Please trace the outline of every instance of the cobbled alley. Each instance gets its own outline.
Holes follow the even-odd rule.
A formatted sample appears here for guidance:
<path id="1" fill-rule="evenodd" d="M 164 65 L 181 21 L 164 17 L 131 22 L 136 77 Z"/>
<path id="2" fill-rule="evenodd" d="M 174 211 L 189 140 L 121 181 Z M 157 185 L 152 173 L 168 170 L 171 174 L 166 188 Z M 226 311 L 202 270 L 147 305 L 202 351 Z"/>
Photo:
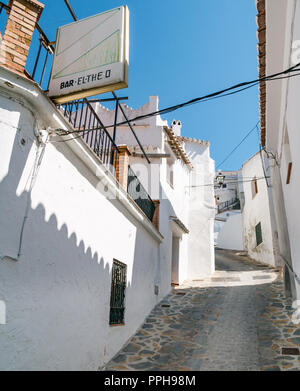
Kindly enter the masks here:
<path id="1" fill-rule="evenodd" d="M 293 310 L 291 300 L 285 298 L 282 278 L 278 270 L 257 264 L 241 254 L 232 251 L 216 250 L 216 271 L 212 278 L 195 281 L 187 281 L 181 286 L 177 287 L 162 301 L 152 311 L 143 325 L 122 349 L 102 370 L 142 370 L 207 371 L 211 370 L 222 371 L 261 370 L 272 371 L 300 369 L 300 356 L 296 354 L 300 347 L 300 326 L 295 325 L 292 321 Z"/>

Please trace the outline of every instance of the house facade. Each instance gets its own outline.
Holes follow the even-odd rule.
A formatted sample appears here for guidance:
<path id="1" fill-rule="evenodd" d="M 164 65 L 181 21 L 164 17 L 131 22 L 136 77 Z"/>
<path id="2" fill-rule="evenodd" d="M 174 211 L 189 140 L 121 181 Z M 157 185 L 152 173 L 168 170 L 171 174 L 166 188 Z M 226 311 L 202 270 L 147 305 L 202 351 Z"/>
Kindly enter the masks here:
<path id="1" fill-rule="evenodd" d="M 138 174 L 140 181 L 153 200 L 159 201 L 159 228 L 165 240 L 161 246 L 161 258 L 167 271 L 171 269 L 170 282 L 176 285 L 187 279 L 195 279 L 213 274 L 214 270 L 213 226 L 214 212 L 214 194 L 213 190 L 214 170 L 214 161 L 210 158 L 208 142 L 181 136 L 182 123 L 177 120 L 172 121 L 171 126 L 159 116 L 132 121 L 134 131 L 151 161 L 150 165 L 144 157 L 140 146 L 128 125 L 119 126 L 116 135 L 116 141 L 118 145 L 126 145 L 130 152 L 129 163 L 134 172 Z M 134 109 L 122 104 L 127 119 L 133 119 L 158 110 L 158 96 L 150 96 L 149 101 L 138 109 Z M 108 128 L 115 118 L 115 110 L 109 110 L 97 102 L 93 107 Z M 116 120 L 120 123 L 125 119 L 120 109 Z M 113 135 L 113 128 L 109 130 Z"/>
<path id="2" fill-rule="evenodd" d="M 243 250 L 244 248 L 242 229 L 242 217 L 241 208 L 244 202 L 241 171 L 226 171 L 218 170 L 215 174 L 214 184 L 215 192 L 216 214 L 214 226 L 214 237 L 215 245 L 223 249 L 238 250 Z"/>
<path id="3" fill-rule="evenodd" d="M 269 176 L 268 159 L 264 157 L 262 151 L 259 151 L 245 162 L 242 167 L 243 188 L 244 196 L 244 207 L 242 212 L 243 228 L 243 235 L 244 247 L 250 258 L 254 259 L 259 262 L 273 266 L 280 266 L 280 260 L 278 256 L 278 241 L 276 232 L 274 229 L 275 219 L 273 207 L 273 202 L 271 188 L 271 182 Z"/>
<path id="4" fill-rule="evenodd" d="M 238 201 L 238 197 L 239 171 L 226 171 L 218 170 L 215 174 L 215 182 L 214 180 L 215 188 L 215 193 L 216 203 L 220 212 Z"/>
<path id="5" fill-rule="evenodd" d="M 297 213 L 298 207 L 298 191 L 300 187 L 300 178 L 298 171 L 300 164 L 299 150 L 300 142 L 298 125 L 299 121 L 299 93 L 300 81 L 299 76 L 283 78 L 272 82 L 260 82 L 260 103 L 261 143 L 265 154 L 269 159 L 276 224 L 279 246 L 279 255 L 284 266 L 286 287 L 287 291 L 296 299 L 300 300 L 300 245 L 299 240 L 300 224 Z M 300 2 L 290 0 L 282 1 L 258 0 L 256 3 L 258 11 L 257 23 L 258 31 L 259 76 L 262 77 L 282 71 L 299 63 L 300 15 Z"/>
<path id="6" fill-rule="evenodd" d="M 0 67 L 0 118 L 1 124 L 0 207 L 1 211 L 0 228 L 0 298 L 6 303 L 7 323 L 0 326 L 0 368 L 18 370 L 34 369 L 39 370 L 95 370 L 111 358 L 143 322 L 144 318 L 171 288 L 159 262 L 159 249 L 164 237 L 128 194 L 123 189 L 81 138 L 66 142 L 59 136 L 49 135 L 50 129 L 71 128 L 52 103 L 34 83 Z M 125 297 L 121 302 L 113 302 L 114 269 L 119 267 L 124 271 L 122 283 Z M 117 306 L 122 313 L 113 318 L 113 310 Z M 166 278 L 157 279 L 159 272 Z M 13 88 L 6 86 L 7 80 Z"/>

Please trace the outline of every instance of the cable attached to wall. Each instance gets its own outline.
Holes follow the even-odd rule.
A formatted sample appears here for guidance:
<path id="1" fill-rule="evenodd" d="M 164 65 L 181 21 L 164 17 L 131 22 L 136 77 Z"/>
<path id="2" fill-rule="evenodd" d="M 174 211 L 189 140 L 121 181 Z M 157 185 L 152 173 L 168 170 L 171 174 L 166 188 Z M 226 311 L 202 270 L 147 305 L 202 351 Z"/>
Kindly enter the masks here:
<path id="1" fill-rule="evenodd" d="M 262 149 L 263 151 L 261 144 L 259 144 L 259 152 L 262 166 L 263 172 L 267 187 L 270 188 L 271 186 L 268 181 L 265 168 L 265 166 L 262 154 Z M 268 177 L 269 179 L 270 177 L 270 176 Z"/>
<path id="2" fill-rule="evenodd" d="M 49 136 L 48 132 L 45 141 L 42 141 L 42 137 L 39 137 L 37 141 L 38 143 L 36 154 L 32 170 L 30 184 L 27 194 L 26 208 L 21 228 L 18 249 L 17 260 L 19 260 L 21 255 L 23 241 L 24 229 L 27 221 L 30 208 L 31 204 L 31 194 L 33 189 L 36 182 L 36 180 L 41 164 L 42 160 L 44 156 L 46 145 L 48 141 L 49 137 Z"/>
<path id="3" fill-rule="evenodd" d="M 288 268 L 294 276 L 296 281 L 299 285 L 300 287 L 300 279 L 296 273 L 293 269 L 292 267 L 282 255 L 283 254 L 279 254 L 282 259 L 287 266 Z"/>
<path id="4" fill-rule="evenodd" d="M 4 255 L 0 255 L 0 260 L 7 259 L 13 261 L 19 261 L 20 257 L 22 253 L 22 247 L 23 241 L 24 231 L 28 217 L 31 204 L 31 194 L 33 189 L 36 182 L 37 176 L 44 156 L 46 145 L 49 140 L 49 135 L 48 131 L 42 132 L 44 131 L 36 131 L 35 127 L 35 134 L 37 145 L 36 154 L 34 162 L 31 173 L 31 176 L 29 188 L 27 194 L 26 206 L 24 215 L 21 227 L 19 239 L 18 248 L 17 258 L 6 254 Z"/>

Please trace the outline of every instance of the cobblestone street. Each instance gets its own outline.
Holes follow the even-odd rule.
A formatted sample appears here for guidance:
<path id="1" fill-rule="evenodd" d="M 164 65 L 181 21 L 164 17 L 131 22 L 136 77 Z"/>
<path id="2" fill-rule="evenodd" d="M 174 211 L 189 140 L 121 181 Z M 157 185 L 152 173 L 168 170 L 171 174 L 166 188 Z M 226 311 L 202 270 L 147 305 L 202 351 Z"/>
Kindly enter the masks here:
<path id="1" fill-rule="evenodd" d="M 282 348 L 300 348 L 300 327 L 291 322 L 292 309 L 290 300 L 284 297 L 282 280 L 277 270 L 255 264 L 240 253 L 216 249 L 216 272 L 212 278 L 204 280 L 189 281 L 177 288 L 155 307 L 143 325 L 125 347 L 106 365 L 105 370 L 193 370 L 197 371 L 220 370 L 300 370 L 300 355 L 282 354 Z"/>

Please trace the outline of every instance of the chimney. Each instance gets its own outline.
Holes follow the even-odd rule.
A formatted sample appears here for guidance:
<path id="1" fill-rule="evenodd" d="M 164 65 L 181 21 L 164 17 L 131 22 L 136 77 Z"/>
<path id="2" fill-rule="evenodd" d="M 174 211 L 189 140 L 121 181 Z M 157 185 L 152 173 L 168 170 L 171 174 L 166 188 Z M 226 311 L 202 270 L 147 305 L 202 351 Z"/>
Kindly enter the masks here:
<path id="1" fill-rule="evenodd" d="M 8 18 L 1 44 L 0 59 L 0 65 L 13 71 L 25 77 L 25 67 L 30 46 L 35 26 L 39 19 L 44 7 L 43 4 L 36 0 L 10 0 L 9 3 L 10 11 L 8 11 Z"/>
<path id="2" fill-rule="evenodd" d="M 181 136 L 181 130 L 182 126 L 181 121 L 175 120 L 173 120 L 172 123 L 171 128 L 175 134 L 177 136 Z"/>
<path id="3" fill-rule="evenodd" d="M 127 146 L 128 145 L 118 145 L 118 150 L 119 148 L 120 153 L 117 154 L 116 169 L 116 179 L 126 192 L 127 192 L 128 179 L 128 174 L 129 158 L 131 155 L 131 153 Z"/>

